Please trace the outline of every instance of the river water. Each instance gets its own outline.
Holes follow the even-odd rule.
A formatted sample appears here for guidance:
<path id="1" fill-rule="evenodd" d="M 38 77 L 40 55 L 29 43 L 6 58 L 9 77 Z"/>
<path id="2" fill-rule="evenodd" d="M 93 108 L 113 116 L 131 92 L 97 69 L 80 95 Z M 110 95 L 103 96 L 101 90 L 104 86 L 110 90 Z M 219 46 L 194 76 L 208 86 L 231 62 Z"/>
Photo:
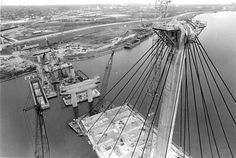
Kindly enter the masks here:
<path id="1" fill-rule="evenodd" d="M 0 157 L 34 157 L 34 139 L 31 137 L 34 132 L 34 112 L 30 111 L 24 116 L 22 109 L 25 107 L 33 104 L 29 87 L 27 81 L 22 77 L 17 79 L 1 83 L 0 106 Z M 195 18 L 209 22 L 207 26 L 200 36 L 200 40 L 215 63 L 235 96 L 236 94 L 236 72 L 235 74 L 236 64 L 236 12 L 220 12 L 200 15 Z M 60 98 L 50 100 L 51 109 L 45 113 L 45 119 L 50 143 L 51 157 L 60 158 L 66 157 L 89 158 L 96 158 L 96 154 L 88 143 L 86 138 L 77 136 L 67 125 L 73 118 L 73 112 L 71 108 L 66 108 Z M 110 78 L 109 87 L 115 83 L 137 60 L 152 44 L 152 38 L 151 38 L 131 50 L 121 50 L 114 55 L 114 61 Z M 79 69 L 86 73 L 90 78 L 98 75 L 102 77 L 110 55 L 105 56 L 85 61 L 74 62 L 75 69 Z M 233 150 L 236 148 L 236 129 L 231 120 L 224 106 L 222 101 L 218 99 L 217 102 L 221 105 L 219 108 L 230 144 Z M 210 106 L 213 128 L 216 133 L 216 135 L 222 157 L 230 157 L 227 147 L 215 113 Z M 196 130 L 194 124 L 191 128 L 191 140 L 192 156 L 196 158 L 200 157 L 199 152 L 199 148 Z M 203 152 L 206 157 L 210 157 L 209 152 L 209 146 L 204 138 L 206 138 L 206 132 L 202 132 Z M 179 124 L 176 123 L 176 128 L 174 136 L 174 142 L 179 145 Z M 229 106 L 235 118 L 236 116 L 236 106 L 233 101 L 229 101 Z M 82 114 L 86 112 L 88 108 L 86 103 L 82 103 L 79 107 L 79 113 Z M 200 117 L 203 118 L 203 113 L 201 107 L 199 107 L 201 111 Z M 190 121 L 195 122 L 194 117 L 190 117 Z M 204 119 L 200 119 L 200 124 L 204 123 Z M 193 113 L 194 109 L 190 109 L 190 114 Z M 223 91 L 225 95 L 228 91 Z M 178 115 L 177 118 L 177 122 L 179 121 Z M 233 154 L 236 155 L 235 149 Z M 228 96 L 227 100 L 231 100 Z M 24 122 L 28 119 L 28 123 Z M 216 153 L 214 147 L 213 152 Z M 217 92 L 215 88 L 215 93 Z"/>

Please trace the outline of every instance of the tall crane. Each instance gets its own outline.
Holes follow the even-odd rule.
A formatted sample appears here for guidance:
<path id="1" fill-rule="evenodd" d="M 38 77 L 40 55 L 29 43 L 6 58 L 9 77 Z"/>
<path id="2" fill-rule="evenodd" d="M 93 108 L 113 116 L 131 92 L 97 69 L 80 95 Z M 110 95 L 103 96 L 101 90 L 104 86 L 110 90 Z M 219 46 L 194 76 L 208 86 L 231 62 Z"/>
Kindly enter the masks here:
<path id="1" fill-rule="evenodd" d="M 100 105 L 103 105 L 104 101 L 104 96 L 106 93 L 109 81 L 111 71 L 113 62 L 114 50 L 112 50 L 112 53 L 107 64 L 104 72 L 104 76 L 102 81 L 101 90 L 101 95 L 100 99 L 98 103 L 99 105 L 96 107 L 100 107 Z"/>
<path id="2" fill-rule="evenodd" d="M 171 0 L 156 0 L 155 3 L 155 9 L 157 10 L 157 14 L 159 15 L 157 15 L 161 21 L 164 17 L 165 19 L 167 14 L 167 9 L 170 2 L 171 4 Z"/>
<path id="3" fill-rule="evenodd" d="M 32 109 L 35 109 L 35 157 L 38 158 L 49 158 L 50 156 L 50 150 L 45 123 L 43 113 L 46 110 L 50 108 L 50 106 L 46 96 L 42 87 L 39 79 L 37 78 L 35 79 L 33 79 L 29 80 L 29 83 L 32 95 L 34 101 L 34 105 L 23 109 L 24 112 L 26 112 Z"/>

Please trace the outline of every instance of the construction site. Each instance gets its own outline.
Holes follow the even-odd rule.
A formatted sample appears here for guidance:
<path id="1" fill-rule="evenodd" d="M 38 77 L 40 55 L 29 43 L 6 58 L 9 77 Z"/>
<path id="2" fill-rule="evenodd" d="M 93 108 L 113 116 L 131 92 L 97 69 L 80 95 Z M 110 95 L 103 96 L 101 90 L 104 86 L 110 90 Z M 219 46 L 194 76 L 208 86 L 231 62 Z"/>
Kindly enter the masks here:
<path id="1" fill-rule="evenodd" d="M 35 117 L 32 121 L 34 122 L 33 133 L 33 144 L 35 158 L 49 158 L 51 154 L 51 149 L 50 137 L 47 130 L 53 126 L 47 126 L 48 114 L 53 106 L 54 99 L 58 98 L 64 109 L 71 109 L 70 113 L 73 119 L 65 124 L 79 138 L 83 137 L 83 143 L 88 145 L 95 153 L 97 158 L 186 158 L 223 157 L 234 158 L 236 154 L 234 150 L 235 139 L 230 140 L 220 114 L 220 109 L 224 108 L 227 121 L 235 132 L 236 118 L 235 112 L 236 100 L 233 91 L 227 84 L 199 38 L 207 27 L 207 22 L 190 18 L 183 20 L 167 17 L 170 0 L 156 0 L 155 4 L 156 14 L 156 21 L 148 26 L 142 26 L 131 30 L 128 26 L 123 26 L 114 34 L 115 27 L 108 30 L 102 30 L 76 37 L 72 43 L 62 43 L 55 48 L 50 40 L 45 37 L 46 49 L 39 49 L 39 44 L 24 47 L 16 51 L 21 57 L 32 62 L 34 66 L 34 72 L 25 76 L 23 82 L 27 82 L 30 94 L 29 100 L 33 100 L 32 105 L 24 105 L 23 112 L 25 117 L 30 111 L 34 113 Z M 116 61 L 119 51 L 118 47 L 122 47 L 128 52 L 133 49 L 138 52 L 137 45 L 144 47 L 141 43 L 148 39 L 152 45 L 136 56 L 137 60 L 128 68 L 124 67 L 125 73 L 121 74 L 113 65 L 114 63 L 122 66 L 122 61 Z M 89 71 L 84 72 L 82 67 L 76 66 L 76 62 L 83 64 L 83 59 L 93 58 L 95 52 L 107 55 L 102 77 L 98 75 L 92 76 Z M 218 130 L 222 131 L 221 135 L 215 133 L 214 122 L 219 122 Z M 217 136 L 225 140 L 224 144 L 218 145 Z M 97 44 L 100 35 L 104 38 L 102 44 Z M 58 120 L 63 119 L 60 113 L 54 115 Z M 221 98 L 222 102 L 217 102 L 215 98 Z M 214 121 L 213 122 L 212 109 L 214 109 Z M 115 74 L 117 79 L 110 77 Z M 173 135 L 178 135 L 176 141 Z M 77 146 L 76 150 L 81 151 Z"/>

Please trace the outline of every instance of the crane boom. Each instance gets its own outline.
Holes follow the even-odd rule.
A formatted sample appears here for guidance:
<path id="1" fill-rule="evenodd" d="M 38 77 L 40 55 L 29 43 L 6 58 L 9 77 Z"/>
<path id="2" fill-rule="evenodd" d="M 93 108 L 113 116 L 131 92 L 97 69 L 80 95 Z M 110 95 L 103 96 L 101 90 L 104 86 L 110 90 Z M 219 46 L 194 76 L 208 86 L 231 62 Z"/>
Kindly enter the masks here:
<path id="1" fill-rule="evenodd" d="M 105 69 L 104 75 L 101 87 L 101 100 L 105 94 L 107 90 L 108 85 L 111 71 L 113 62 L 114 50 L 111 55 L 107 65 Z M 102 103 L 102 100 L 100 104 L 102 105 L 103 101 Z"/>
<path id="2" fill-rule="evenodd" d="M 48 158 L 50 157 L 49 150 L 49 144 L 46 131 L 46 128 L 43 115 L 41 111 L 36 109 L 36 127 L 35 144 L 35 157 L 38 158 Z"/>
<path id="3" fill-rule="evenodd" d="M 34 79 L 29 80 L 29 83 L 32 95 L 34 102 L 35 105 L 28 107 L 24 108 L 23 111 L 26 112 L 32 109 L 35 109 L 35 157 L 38 158 L 49 158 L 50 156 L 50 151 L 46 128 L 43 113 L 43 111 L 50 108 L 50 106 L 44 91 L 38 78 Z"/>
<path id="4" fill-rule="evenodd" d="M 161 19 L 166 18 L 167 14 L 167 12 L 168 4 L 171 3 L 171 0 L 156 0 L 155 3 L 155 8 L 156 8 L 159 20 L 163 20 Z"/>

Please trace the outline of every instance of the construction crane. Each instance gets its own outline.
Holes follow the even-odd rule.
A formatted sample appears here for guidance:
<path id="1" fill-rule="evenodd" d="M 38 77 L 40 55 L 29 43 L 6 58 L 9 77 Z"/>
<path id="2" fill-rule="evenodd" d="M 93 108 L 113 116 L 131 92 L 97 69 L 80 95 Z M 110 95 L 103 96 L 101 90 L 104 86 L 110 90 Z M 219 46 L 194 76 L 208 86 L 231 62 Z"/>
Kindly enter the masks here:
<path id="1" fill-rule="evenodd" d="M 111 71 L 113 62 L 114 50 L 112 50 L 112 53 L 107 64 L 105 69 L 103 78 L 101 88 L 101 96 L 98 103 L 99 105 L 97 107 L 103 106 L 104 100 L 104 96 L 106 93 L 109 81 Z"/>
<path id="2" fill-rule="evenodd" d="M 167 9 L 170 2 L 171 4 L 171 0 L 156 0 L 155 3 L 155 7 L 156 11 L 155 18 L 159 21 L 156 23 L 160 23 L 164 22 L 165 24 L 166 20 L 165 19 L 167 15 Z M 153 39 L 153 45 L 157 40 L 158 39 L 154 37 L 156 37 L 154 34 Z"/>
<path id="3" fill-rule="evenodd" d="M 167 14 L 167 9 L 170 2 L 171 4 L 171 0 L 156 0 L 155 3 L 155 9 L 157 10 L 156 14 L 158 14 L 156 16 L 160 19 L 158 20 L 163 20 L 161 19 L 166 18 Z"/>
<path id="4" fill-rule="evenodd" d="M 50 106 L 46 96 L 42 87 L 39 79 L 37 78 L 35 79 L 30 79 L 29 82 L 30 87 L 32 95 L 34 101 L 34 105 L 23 109 L 24 112 L 26 112 L 32 109 L 35 109 L 35 157 L 38 158 L 49 158 L 50 156 L 50 150 L 45 123 L 43 113 L 46 110 L 50 108 Z"/>

